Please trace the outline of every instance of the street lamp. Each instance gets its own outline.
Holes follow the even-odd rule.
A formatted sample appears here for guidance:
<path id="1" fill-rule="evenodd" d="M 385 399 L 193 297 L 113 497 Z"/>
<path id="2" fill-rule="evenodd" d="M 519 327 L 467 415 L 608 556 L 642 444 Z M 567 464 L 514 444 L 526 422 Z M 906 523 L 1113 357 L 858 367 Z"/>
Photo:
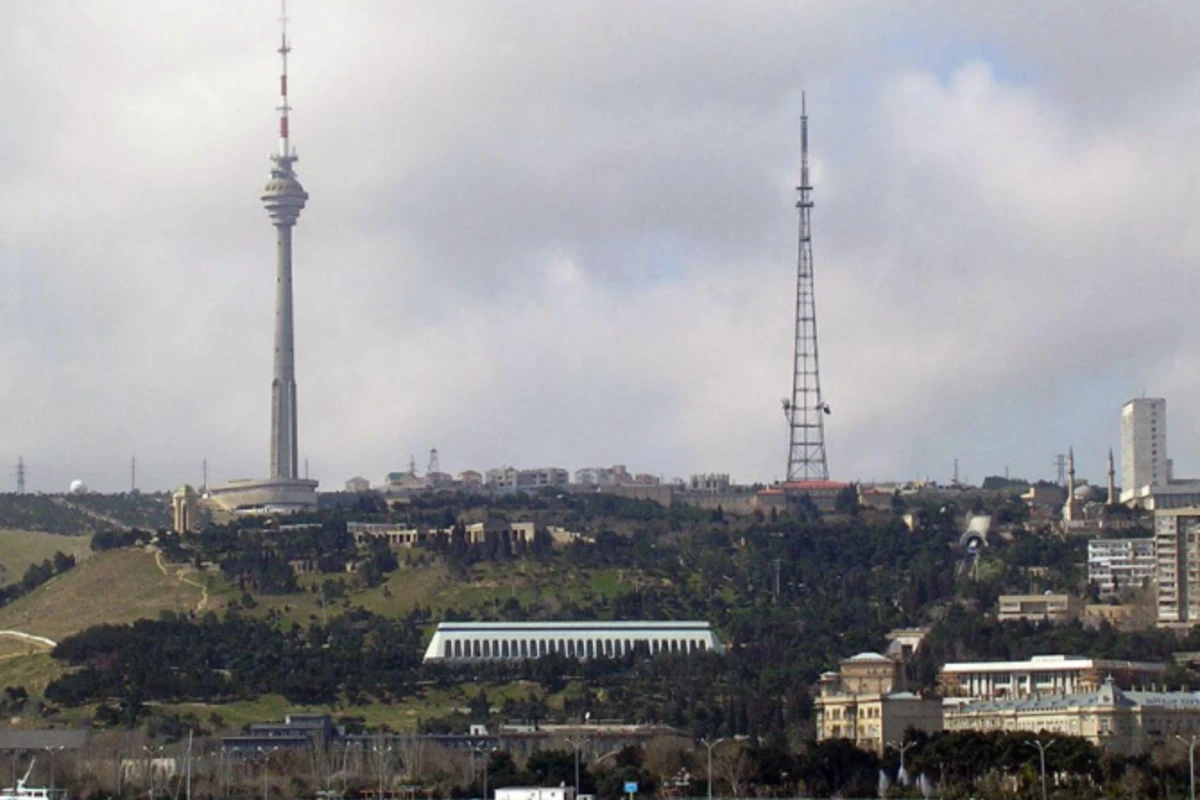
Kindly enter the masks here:
<path id="1" fill-rule="evenodd" d="M 1195 776 L 1194 753 L 1197 742 L 1196 734 L 1191 734 L 1187 740 L 1177 734 L 1175 738 L 1187 745 L 1189 753 L 1189 796 L 1190 800 L 1195 800 Z"/>
<path id="2" fill-rule="evenodd" d="M 384 779 L 386 767 L 385 758 L 391 758 L 385 755 L 390 753 L 394 750 L 390 745 L 386 746 L 383 745 L 383 736 L 381 735 L 378 743 L 372 747 L 372 752 L 377 753 L 377 762 L 379 777 L 379 800 L 383 800 L 384 788 Z"/>
<path id="3" fill-rule="evenodd" d="M 268 800 L 269 791 L 268 782 L 268 774 L 269 760 L 272 753 L 275 752 L 276 748 L 270 748 L 258 747 L 257 751 L 263 754 L 263 800 Z"/>
<path id="4" fill-rule="evenodd" d="M 472 746 L 471 751 L 473 756 L 477 753 L 483 756 L 484 768 L 483 793 L 483 800 L 487 800 L 488 796 L 488 780 L 490 755 L 492 748 Z M 474 767 L 472 767 L 472 773 L 474 773 Z M 472 779 L 474 778 L 474 774 L 472 774 Z"/>
<path id="5" fill-rule="evenodd" d="M 906 751 L 918 743 L 914 741 L 903 743 L 889 742 L 888 745 L 899 751 L 900 757 L 900 770 L 898 775 L 898 779 L 907 786 L 907 773 L 905 770 L 905 755 Z"/>
<path id="6" fill-rule="evenodd" d="M 1040 760 L 1041 788 L 1042 800 L 1047 800 L 1047 795 L 1045 753 L 1054 743 L 1054 739 L 1044 742 L 1039 739 L 1035 739 L 1028 743 L 1037 748 L 1039 752 Z"/>
<path id="7" fill-rule="evenodd" d="M 578 797 L 580 789 L 580 754 L 581 742 L 566 736 L 566 741 L 573 747 L 574 753 L 574 785 L 576 798 Z"/>
<path id="8" fill-rule="evenodd" d="M 143 750 L 147 753 L 147 762 L 149 782 L 149 800 L 154 800 L 156 784 L 156 777 L 155 760 L 156 754 L 160 754 L 164 746 L 161 745 L 157 746 L 143 746 Z"/>
<path id="9" fill-rule="evenodd" d="M 701 738 L 700 743 L 706 747 L 708 751 L 708 800 L 713 800 L 713 747 L 718 746 L 721 742 L 726 740 L 723 735 L 722 738 L 711 742 L 706 739 Z"/>

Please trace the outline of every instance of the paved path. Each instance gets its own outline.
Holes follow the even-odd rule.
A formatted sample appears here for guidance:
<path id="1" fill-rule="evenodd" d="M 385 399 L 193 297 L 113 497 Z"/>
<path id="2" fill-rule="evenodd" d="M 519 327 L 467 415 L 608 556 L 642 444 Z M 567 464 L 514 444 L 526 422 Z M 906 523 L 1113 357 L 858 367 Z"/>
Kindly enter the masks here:
<path id="1" fill-rule="evenodd" d="M 16 630 L 0 630 L 0 636 L 12 637 L 24 641 L 45 646 L 49 648 L 53 648 L 57 646 L 57 642 L 46 637 L 39 636 Z"/>

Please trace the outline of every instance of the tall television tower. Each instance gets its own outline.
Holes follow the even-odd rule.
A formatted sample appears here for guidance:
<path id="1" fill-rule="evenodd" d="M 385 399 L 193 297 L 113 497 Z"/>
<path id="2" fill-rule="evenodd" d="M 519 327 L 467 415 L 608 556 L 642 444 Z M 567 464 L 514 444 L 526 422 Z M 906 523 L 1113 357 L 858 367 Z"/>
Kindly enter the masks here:
<path id="1" fill-rule="evenodd" d="M 822 399 L 819 376 L 818 345 L 811 232 L 812 187 L 809 178 L 806 98 L 802 92 L 801 140 L 801 174 L 797 207 L 799 211 L 799 243 L 792 397 L 783 401 L 783 409 L 788 421 L 790 438 L 786 481 L 828 480 L 828 469 L 824 436 L 824 417 L 831 409 Z"/>
<path id="2" fill-rule="evenodd" d="M 272 387 L 270 478 L 298 479 L 297 394 L 295 377 L 292 272 L 292 230 L 309 196 L 298 181 L 293 167 L 298 158 L 289 141 L 289 113 L 287 73 L 287 59 L 290 48 L 287 36 L 286 0 L 283 1 L 281 45 L 278 50 L 281 57 L 280 95 L 279 152 L 272 157 L 271 177 L 260 196 L 276 230 L 277 275 L 274 344 L 274 369 Z"/>

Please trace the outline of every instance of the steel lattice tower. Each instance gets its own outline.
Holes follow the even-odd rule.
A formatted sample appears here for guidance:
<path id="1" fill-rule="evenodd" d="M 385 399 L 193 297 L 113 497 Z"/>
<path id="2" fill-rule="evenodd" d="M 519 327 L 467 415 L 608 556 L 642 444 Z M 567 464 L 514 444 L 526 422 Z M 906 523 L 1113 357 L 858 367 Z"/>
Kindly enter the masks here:
<path id="1" fill-rule="evenodd" d="M 812 188 L 809 175 L 806 100 L 802 93 L 801 140 L 801 175 L 798 190 L 799 229 L 795 337 L 792 392 L 791 399 L 783 402 L 784 411 L 788 420 L 790 439 L 786 481 L 828 480 L 828 469 L 824 436 L 824 416 L 829 413 L 829 406 L 823 402 L 820 387 L 817 326 L 811 231 Z"/>

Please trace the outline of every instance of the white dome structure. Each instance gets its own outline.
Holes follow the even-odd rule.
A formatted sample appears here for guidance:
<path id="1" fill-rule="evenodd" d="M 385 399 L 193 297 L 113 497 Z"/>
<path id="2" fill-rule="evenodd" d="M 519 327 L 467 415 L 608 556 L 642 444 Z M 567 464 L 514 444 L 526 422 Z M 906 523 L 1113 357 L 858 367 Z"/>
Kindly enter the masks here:
<path id="1" fill-rule="evenodd" d="M 68 490 L 70 494 L 80 495 L 88 493 L 88 488 L 85 482 L 80 479 L 76 479 L 70 482 Z"/>

